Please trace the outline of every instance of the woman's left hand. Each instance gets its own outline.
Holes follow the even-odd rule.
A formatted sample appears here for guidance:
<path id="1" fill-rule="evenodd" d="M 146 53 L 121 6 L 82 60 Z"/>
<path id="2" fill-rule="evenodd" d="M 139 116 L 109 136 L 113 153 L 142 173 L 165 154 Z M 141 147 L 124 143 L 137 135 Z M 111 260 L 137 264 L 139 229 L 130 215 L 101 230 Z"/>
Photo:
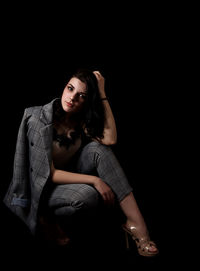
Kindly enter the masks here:
<path id="1" fill-rule="evenodd" d="M 98 82 L 98 86 L 101 99 L 102 98 L 104 98 L 106 96 L 105 91 L 105 80 L 104 78 L 99 71 L 93 71 L 93 72 L 96 77 Z"/>

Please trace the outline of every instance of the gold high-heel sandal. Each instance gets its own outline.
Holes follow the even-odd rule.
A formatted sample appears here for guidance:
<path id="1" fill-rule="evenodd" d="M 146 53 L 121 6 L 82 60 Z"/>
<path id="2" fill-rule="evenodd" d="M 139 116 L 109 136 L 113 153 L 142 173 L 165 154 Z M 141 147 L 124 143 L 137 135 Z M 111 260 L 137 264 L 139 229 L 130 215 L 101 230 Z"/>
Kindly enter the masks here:
<path id="1" fill-rule="evenodd" d="M 149 236 L 141 238 L 138 237 L 138 231 L 135 226 L 133 226 L 127 227 L 125 224 L 121 226 L 125 232 L 126 242 L 126 246 L 128 250 L 129 246 L 129 242 L 128 235 L 130 235 L 135 242 L 137 247 L 138 253 L 143 256 L 149 257 L 156 256 L 159 252 L 159 251 L 156 246 L 156 244 L 152 241 L 150 240 Z M 156 251 L 152 251 L 151 252 L 150 247 L 154 246 L 157 250 Z"/>

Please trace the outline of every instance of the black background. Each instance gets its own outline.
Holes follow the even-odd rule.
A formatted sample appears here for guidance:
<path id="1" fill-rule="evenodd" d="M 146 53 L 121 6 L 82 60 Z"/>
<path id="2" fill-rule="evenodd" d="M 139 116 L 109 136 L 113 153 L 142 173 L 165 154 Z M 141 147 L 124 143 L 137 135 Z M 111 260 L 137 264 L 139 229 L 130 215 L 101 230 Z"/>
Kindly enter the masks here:
<path id="1" fill-rule="evenodd" d="M 79 67 L 87 67 L 94 70 L 100 70 L 105 78 L 106 90 L 116 120 L 118 132 L 118 143 L 113 149 L 134 189 L 134 194 L 149 227 L 149 231 L 161 250 L 161 255 L 155 260 L 148 262 L 144 259 L 133 258 L 133 262 L 122 253 L 120 264 L 126 266 L 127 262 L 131 266 L 143 264 L 142 266 L 164 266 L 170 259 L 169 247 L 170 241 L 167 224 L 172 215 L 173 187 L 176 183 L 178 172 L 179 139 L 177 131 L 179 124 L 179 114 L 177 106 L 179 71 L 182 64 L 181 51 L 179 40 L 180 30 L 179 24 L 171 25 L 171 20 L 175 18 L 175 14 L 166 15 L 161 7 L 160 12 L 148 13 L 148 8 L 141 10 L 138 17 L 137 9 L 130 10 L 129 7 L 108 9 L 105 5 L 99 12 L 93 6 L 93 12 L 73 6 L 66 9 L 59 8 L 55 9 L 53 5 L 44 7 L 27 7 L 26 12 L 15 14 L 15 7 L 5 9 L 7 16 L 3 19 L 1 56 L 2 76 L 1 120 L 2 166 L 3 177 L 1 181 L 1 199 L 5 193 L 12 176 L 12 168 L 17 134 L 22 115 L 25 107 L 45 104 L 62 93 L 67 74 Z M 1 232 L 6 255 L 12 257 L 17 256 L 20 262 L 23 254 L 31 260 L 36 248 L 33 246 L 32 239 L 26 227 L 3 206 L 1 206 L 2 212 L 1 224 L 3 228 Z M 37 263 L 37 257 L 42 255 L 33 256 Z M 104 262 L 102 254 L 99 259 Z M 163 261 L 164 256 L 168 257 Z"/>

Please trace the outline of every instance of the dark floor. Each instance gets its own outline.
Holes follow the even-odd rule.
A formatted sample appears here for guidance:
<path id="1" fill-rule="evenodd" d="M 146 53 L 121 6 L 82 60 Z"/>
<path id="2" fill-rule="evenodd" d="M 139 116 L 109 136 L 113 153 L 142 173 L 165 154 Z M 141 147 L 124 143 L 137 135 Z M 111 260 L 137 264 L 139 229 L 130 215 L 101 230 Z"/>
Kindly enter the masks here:
<path id="1" fill-rule="evenodd" d="M 115 219 L 116 219 L 115 215 L 106 214 L 107 222 L 100 225 L 97 220 L 96 222 L 87 227 L 84 227 L 84 222 L 78 226 L 82 229 L 73 236 L 70 245 L 66 247 L 57 247 L 40 240 L 32 236 L 22 222 L 9 211 L 6 207 L 2 206 L 2 213 L 4 218 L 1 224 L 2 229 L 1 232 L 1 253 L 2 263 L 6 264 L 6 269 L 19 267 L 20 269 L 25 270 L 29 266 L 34 269 L 38 268 L 42 269 L 71 270 L 77 270 L 81 269 L 92 270 L 113 270 L 123 266 L 123 270 L 163 270 L 168 263 L 168 261 L 162 247 L 162 240 L 159 240 L 159 234 L 155 235 L 154 239 L 158 245 L 161 253 L 157 256 L 152 258 L 143 257 L 138 255 L 135 244 L 133 242 L 129 250 L 126 249 L 124 233 L 120 226 L 121 221 L 116 223 Z"/>

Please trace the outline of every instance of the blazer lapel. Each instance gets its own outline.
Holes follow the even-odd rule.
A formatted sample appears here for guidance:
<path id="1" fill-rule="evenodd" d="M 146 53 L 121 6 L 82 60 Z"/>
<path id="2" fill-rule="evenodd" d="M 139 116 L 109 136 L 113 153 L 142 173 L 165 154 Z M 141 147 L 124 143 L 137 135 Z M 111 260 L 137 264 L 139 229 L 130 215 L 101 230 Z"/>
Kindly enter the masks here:
<path id="1" fill-rule="evenodd" d="M 40 130 L 40 132 L 44 146 L 44 147 L 46 151 L 47 157 L 49 164 L 51 163 L 52 155 L 52 144 L 53 136 L 52 138 L 53 132 L 53 125 L 52 121 L 53 117 L 53 102 L 59 98 L 57 98 L 55 99 L 49 103 L 43 106 L 43 109 L 40 116 L 40 121 L 45 124 L 44 125 Z"/>

